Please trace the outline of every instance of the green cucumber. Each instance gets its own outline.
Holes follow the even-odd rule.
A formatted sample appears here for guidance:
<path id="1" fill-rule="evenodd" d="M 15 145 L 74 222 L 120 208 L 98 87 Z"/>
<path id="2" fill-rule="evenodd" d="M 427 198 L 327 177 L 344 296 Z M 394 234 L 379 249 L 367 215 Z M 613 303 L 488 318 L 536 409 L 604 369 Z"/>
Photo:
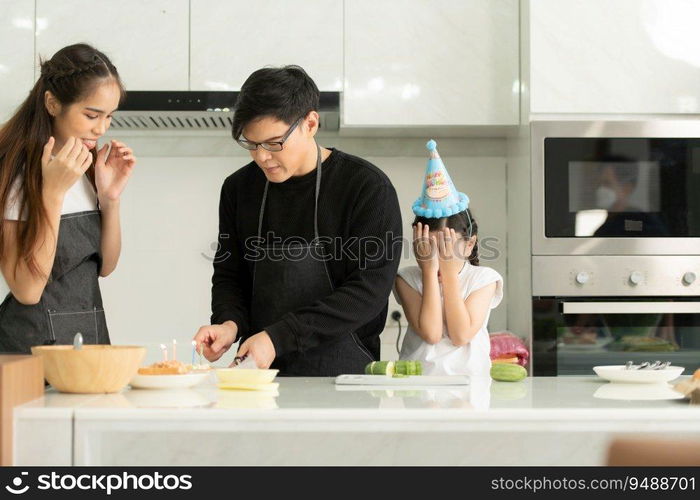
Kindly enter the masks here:
<path id="1" fill-rule="evenodd" d="M 365 374 L 378 375 L 383 375 L 390 376 L 394 374 L 395 370 L 395 366 L 394 362 L 390 361 L 376 361 L 368 364 L 365 368 Z"/>
<path id="2" fill-rule="evenodd" d="M 505 363 L 494 363 L 491 368 L 490 372 L 491 378 L 498 381 L 511 382 L 516 382 L 522 380 L 527 377 L 527 372 L 524 367 L 517 364 Z"/>
<path id="3" fill-rule="evenodd" d="M 400 360 L 395 362 L 389 361 L 377 361 L 369 363 L 365 368 L 364 373 L 367 374 L 391 376 L 395 374 L 404 375 L 422 375 L 422 365 L 420 361 L 408 360 Z"/>

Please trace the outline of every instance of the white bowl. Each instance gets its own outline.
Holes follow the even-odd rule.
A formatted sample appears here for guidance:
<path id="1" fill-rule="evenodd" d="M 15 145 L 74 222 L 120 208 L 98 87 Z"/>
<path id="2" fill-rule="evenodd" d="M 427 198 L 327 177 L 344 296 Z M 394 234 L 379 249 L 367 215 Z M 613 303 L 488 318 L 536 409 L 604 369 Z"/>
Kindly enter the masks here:
<path id="1" fill-rule="evenodd" d="M 608 365 L 606 366 L 597 366 L 593 368 L 594 372 L 600 377 L 612 382 L 631 383 L 652 383 L 669 382 L 679 377 L 685 369 L 684 367 L 670 366 L 662 370 L 627 370 L 624 365 Z"/>
<path id="2" fill-rule="evenodd" d="M 145 389 L 183 389 L 192 387 L 202 382 L 210 375 L 207 371 L 203 373 L 175 374 L 161 375 L 144 375 L 138 374 L 133 377 L 129 383 L 132 388 Z"/>

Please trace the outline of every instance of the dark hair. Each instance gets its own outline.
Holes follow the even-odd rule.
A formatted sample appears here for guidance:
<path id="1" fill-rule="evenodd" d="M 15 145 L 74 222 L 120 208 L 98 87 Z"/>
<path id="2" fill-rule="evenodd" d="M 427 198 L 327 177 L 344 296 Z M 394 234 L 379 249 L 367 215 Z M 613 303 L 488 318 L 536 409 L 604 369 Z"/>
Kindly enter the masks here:
<path id="1" fill-rule="evenodd" d="M 474 218 L 469 208 L 463 211 L 448 217 L 438 218 L 429 218 L 418 216 L 414 220 L 413 225 L 420 223 L 427 225 L 430 231 L 437 231 L 446 228 L 453 229 L 467 240 L 472 236 L 476 236 L 475 243 L 471 253 L 468 258 L 471 265 L 479 266 L 478 226 L 477 222 Z"/>
<path id="2" fill-rule="evenodd" d="M 264 117 L 273 117 L 290 125 L 298 119 L 305 116 L 311 111 L 319 111 L 320 93 L 315 83 L 300 66 L 288 65 L 280 68 L 262 68 L 252 73 L 243 84 L 236 103 L 232 127 L 233 140 L 239 139 L 245 126 L 256 119 Z"/>
<path id="3" fill-rule="evenodd" d="M 105 54 L 86 44 L 75 44 L 61 49 L 48 60 L 40 60 L 41 73 L 28 96 L 13 115 L 0 129 L 0 206 L 4 210 L 8 203 L 12 187 L 16 180 L 21 177 L 20 191 L 22 195 L 19 209 L 20 219 L 26 218 L 26 223 L 18 226 L 18 263 L 23 260 L 34 275 L 42 274 L 35 261 L 34 252 L 38 242 L 40 228 L 45 224 L 47 217 L 42 198 L 43 177 L 41 160 L 44 148 L 53 132 L 53 118 L 45 107 L 45 92 L 50 91 L 64 107 L 86 98 L 100 84 L 107 80 L 113 80 L 119 86 L 122 100 L 126 94 L 116 69 Z M 93 150 L 93 163 L 86 172 L 94 186 L 94 160 L 95 154 Z M 0 259 L 4 258 L 2 251 L 5 235 L 0 223 Z"/>

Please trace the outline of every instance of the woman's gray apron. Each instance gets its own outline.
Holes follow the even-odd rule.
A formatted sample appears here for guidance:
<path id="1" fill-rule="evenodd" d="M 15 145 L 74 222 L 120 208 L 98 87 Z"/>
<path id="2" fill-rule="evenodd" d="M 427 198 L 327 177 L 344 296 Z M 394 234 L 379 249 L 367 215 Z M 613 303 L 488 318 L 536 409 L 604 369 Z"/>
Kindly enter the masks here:
<path id="1" fill-rule="evenodd" d="M 325 246 L 319 241 L 318 224 L 318 201 L 322 174 L 321 151 L 317 146 L 317 169 L 314 214 L 314 241 L 307 245 L 296 243 L 263 247 L 262 257 L 254 262 L 250 319 L 252 336 L 280 319 L 287 313 L 308 306 L 332 293 L 334 289 L 325 261 L 328 254 Z M 298 345 L 298 350 L 276 358 L 271 367 L 280 370 L 280 375 L 295 376 L 334 376 L 345 373 L 363 373 L 366 364 L 375 360 L 353 331 L 337 338 L 327 338 L 317 346 L 308 349 L 303 345 Z M 258 241 L 261 241 L 262 226 L 269 184 L 266 182 L 259 214 Z"/>
<path id="2" fill-rule="evenodd" d="M 0 306 L 0 351 L 6 352 L 29 353 L 31 345 L 72 344 L 75 333 L 80 332 L 86 344 L 109 344 L 110 342 L 98 281 L 98 275 L 101 264 L 100 242 L 101 238 L 101 213 L 97 210 L 66 214 L 61 217 L 57 247 L 51 275 L 38 304 L 32 305 L 21 304 L 10 293 Z"/>

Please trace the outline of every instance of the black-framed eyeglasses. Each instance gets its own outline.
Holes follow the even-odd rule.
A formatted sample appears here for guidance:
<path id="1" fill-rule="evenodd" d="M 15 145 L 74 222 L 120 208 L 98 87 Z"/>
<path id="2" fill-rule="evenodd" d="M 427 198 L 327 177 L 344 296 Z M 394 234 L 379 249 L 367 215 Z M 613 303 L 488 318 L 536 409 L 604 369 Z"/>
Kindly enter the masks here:
<path id="1" fill-rule="evenodd" d="M 252 151 L 257 150 L 258 146 L 262 146 L 266 151 L 277 152 L 282 150 L 284 144 L 291 134 L 299 124 L 303 120 L 304 116 L 302 116 L 291 125 L 291 126 L 279 141 L 275 141 L 258 143 L 239 138 L 235 141 L 244 149 Z"/>

